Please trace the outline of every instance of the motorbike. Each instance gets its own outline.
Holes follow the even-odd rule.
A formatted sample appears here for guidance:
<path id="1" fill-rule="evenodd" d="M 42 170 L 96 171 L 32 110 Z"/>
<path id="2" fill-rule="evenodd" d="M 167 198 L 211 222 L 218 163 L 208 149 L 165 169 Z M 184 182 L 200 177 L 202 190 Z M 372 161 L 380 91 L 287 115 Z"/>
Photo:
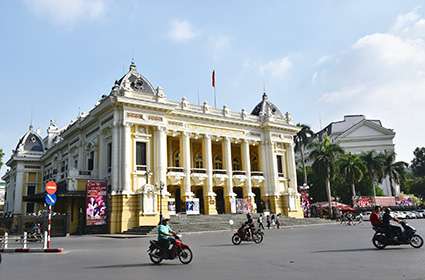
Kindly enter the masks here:
<path id="1" fill-rule="evenodd" d="M 247 230 L 245 225 L 243 225 L 236 231 L 232 237 L 232 243 L 235 245 L 239 245 L 243 241 L 252 241 L 258 244 L 262 243 L 262 242 L 264 238 L 264 233 L 260 228 L 252 229 L 252 237 L 251 235 L 248 230 Z"/>
<path id="2" fill-rule="evenodd" d="M 43 239 L 42 231 L 41 229 L 41 225 L 39 224 L 35 224 L 31 230 L 31 232 L 29 232 L 27 237 L 29 242 L 41 242 Z"/>
<path id="3" fill-rule="evenodd" d="M 375 233 L 373 237 L 372 242 L 375 247 L 379 249 L 383 249 L 387 246 L 394 245 L 394 246 L 403 245 L 410 245 L 414 248 L 421 248 L 424 242 L 422 237 L 416 233 L 416 229 L 405 222 L 401 220 L 400 224 L 404 230 L 399 237 L 395 238 L 390 235 L 385 228 L 379 227 L 374 227 Z"/>
<path id="4" fill-rule="evenodd" d="M 191 250 L 188 245 L 184 244 L 181 240 L 182 235 L 175 235 L 175 242 L 172 247 L 168 252 L 164 253 L 161 252 L 161 247 L 159 242 L 155 240 L 151 240 L 149 248 L 147 251 L 150 259 L 154 264 L 160 264 L 164 260 L 173 260 L 178 258 L 182 264 L 189 264 L 193 258 L 193 254 Z"/>

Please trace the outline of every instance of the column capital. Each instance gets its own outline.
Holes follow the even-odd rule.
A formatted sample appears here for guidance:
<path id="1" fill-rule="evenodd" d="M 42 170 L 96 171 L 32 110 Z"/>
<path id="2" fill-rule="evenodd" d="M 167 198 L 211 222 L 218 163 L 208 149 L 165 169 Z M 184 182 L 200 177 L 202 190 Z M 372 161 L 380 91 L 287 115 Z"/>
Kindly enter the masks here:
<path id="1" fill-rule="evenodd" d="M 168 129 L 164 126 L 156 126 L 155 129 L 160 132 L 166 132 L 167 130 Z"/>

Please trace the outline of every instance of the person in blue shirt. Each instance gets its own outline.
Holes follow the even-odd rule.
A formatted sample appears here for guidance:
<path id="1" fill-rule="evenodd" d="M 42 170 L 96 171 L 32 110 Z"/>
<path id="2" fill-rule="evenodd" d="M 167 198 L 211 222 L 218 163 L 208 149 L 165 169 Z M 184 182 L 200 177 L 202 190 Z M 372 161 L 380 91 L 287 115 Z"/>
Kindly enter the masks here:
<path id="1" fill-rule="evenodd" d="M 176 234 L 171 228 L 168 224 L 169 219 L 163 219 L 161 223 L 158 227 L 158 241 L 160 245 L 161 249 L 161 252 L 163 256 L 167 254 L 169 249 L 170 244 L 175 242 L 174 238 L 172 237 L 176 235 Z"/>

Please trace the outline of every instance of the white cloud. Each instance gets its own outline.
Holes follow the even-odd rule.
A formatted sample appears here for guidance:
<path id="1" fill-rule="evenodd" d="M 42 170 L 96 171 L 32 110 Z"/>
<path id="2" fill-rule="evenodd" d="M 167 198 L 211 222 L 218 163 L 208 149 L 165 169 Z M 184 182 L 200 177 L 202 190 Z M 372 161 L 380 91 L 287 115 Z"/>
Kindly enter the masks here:
<path id="1" fill-rule="evenodd" d="M 175 19 L 171 21 L 169 30 L 168 35 L 170 39 L 176 42 L 186 42 L 191 40 L 197 36 L 197 34 L 194 30 L 191 24 L 186 20 Z"/>
<path id="2" fill-rule="evenodd" d="M 425 121 L 424 107 L 425 103 L 425 30 L 425 19 L 418 14 L 418 9 L 407 14 L 399 15 L 387 33 L 376 33 L 365 36 L 356 41 L 350 49 L 344 51 L 330 60 L 325 61 L 315 76 L 316 84 L 322 86 L 322 93 L 320 98 L 321 106 L 327 107 L 334 119 L 340 119 L 343 114 L 364 114 L 368 117 L 381 119 L 384 125 L 394 129 L 396 133 L 396 151 L 403 160 L 410 161 L 412 157 L 412 151 L 417 146 L 425 146 L 425 131 L 417 128 L 422 126 Z"/>
<path id="3" fill-rule="evenodd" d="M 44 17 L 60 25 L 71 26 L 82 20 L 94 20 L 100 18 L 104 14 L 106 7 L 106 0 L 23 0 L 29 9 L 40 17 Z"/>
<path id="4" fill-rule="evenodd" d="M 269 75 L 275 78 L 285 78 L 292 67 L 292 63 L 289 57 L 285 55 L 285 57 L 270 61 L 266 63 L 259 66 L 259 71 L 263 74 L 267 76 Z"/>

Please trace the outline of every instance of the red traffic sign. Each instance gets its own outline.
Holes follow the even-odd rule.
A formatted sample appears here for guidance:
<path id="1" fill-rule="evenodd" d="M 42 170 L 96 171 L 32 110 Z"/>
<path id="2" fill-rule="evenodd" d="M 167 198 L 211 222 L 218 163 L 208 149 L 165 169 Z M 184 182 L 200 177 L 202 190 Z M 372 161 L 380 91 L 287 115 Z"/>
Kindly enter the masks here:
<path id="1" fill-rule="evenodd" d="M 57 189 L 57 185 L 54 181 L 50 181 L 46 183 L 45 190 L 47 193 L 52 195 L 52 194 L 56 193 Z"/>

